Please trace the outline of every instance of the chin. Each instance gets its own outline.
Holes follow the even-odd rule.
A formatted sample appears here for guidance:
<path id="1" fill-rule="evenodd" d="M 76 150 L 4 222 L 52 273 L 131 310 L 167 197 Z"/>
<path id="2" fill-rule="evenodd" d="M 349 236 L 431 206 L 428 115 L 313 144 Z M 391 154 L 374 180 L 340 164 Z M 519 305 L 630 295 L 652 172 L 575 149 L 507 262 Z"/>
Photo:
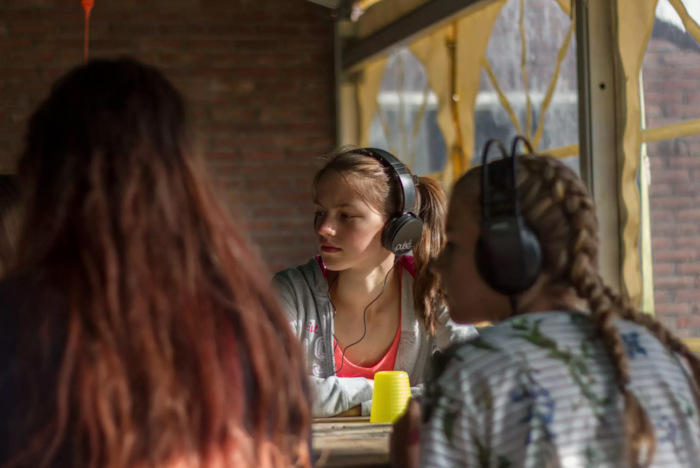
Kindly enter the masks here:
<path id="1" fill-rule="evenodd" d="M 324 254 L 322 251 L 320 254 L 324 264 L 328 270 L 335 271 L 340 271 L 348 268 L 347 263 L 349 263 L 336 255 L 330 254 L 332 255 Z"/>

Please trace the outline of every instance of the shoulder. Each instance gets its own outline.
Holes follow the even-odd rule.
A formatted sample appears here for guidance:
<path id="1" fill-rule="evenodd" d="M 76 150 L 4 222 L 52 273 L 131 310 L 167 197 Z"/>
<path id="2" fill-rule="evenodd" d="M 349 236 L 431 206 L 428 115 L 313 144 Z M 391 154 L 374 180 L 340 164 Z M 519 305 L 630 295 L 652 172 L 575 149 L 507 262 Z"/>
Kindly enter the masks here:
<path id="1" fill-rule="evenodd" d="M 436 363 L 436 369 L 443 369 L 442 375 L 448 375 L 447 379 L 455 377 L 458 372 L 472 377 L 486 374 L 491 375 L 509 371 L 514 366 L 522 366 L 526 355 L 530 360 L 541 353 L 544 357 L 558 346 L 559 340 L 567 341 L 588 335 L 588 331 L 593 329 L 585 316 L 581 320 L 573 314 L 562 312 L 548 312 L 544 313 L 519 316 L 480 330 L 479 334 L 468 341 L 451 346 L 442 355 L 442 365 Z"/>
<path id="2" fill-rule="evenodd" d="M 328 296 L 328 287 L 320 267 L 313 257 L 309 262 L 303 265 L 283 270 L 275 274 L 272 281 L 273 286 L 276 290 L 278 299 L 287 317 L 294 321 L 304 320 L 307 315 L 313 315 L 324 306 Z"/>
<path id="3" fill-rule="evenodd" d="M 275 273 L 272 280 L 273 284 L 280 293 L 291 292 L 296 290 L 309 289 L 313 292 L 320 288 L 325 282 L 323 277 L 323 273 L 318 263 L 315 258 L 311 258 L 306 264 L 288 268 Z"/>
<path id="4" fill-rule="evenodd" d="M 479 333 L 473 325 L 469 324 L 460 324 L 453 321 L 450 317 L 447 307 L 444 307 L 437 311 L 437 324 L 435 336 L 436 341 L 436 345 L 439 350 L 444 350 L 454 343 L 463 343 L 479 336 Z"/>

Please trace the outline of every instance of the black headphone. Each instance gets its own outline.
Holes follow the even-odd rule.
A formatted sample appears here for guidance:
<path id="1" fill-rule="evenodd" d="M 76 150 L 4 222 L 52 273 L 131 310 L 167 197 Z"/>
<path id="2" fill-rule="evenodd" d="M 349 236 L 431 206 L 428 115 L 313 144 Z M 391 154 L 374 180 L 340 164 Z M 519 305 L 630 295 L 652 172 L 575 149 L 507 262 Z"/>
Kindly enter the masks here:
<path id="1" fill-rule="evenodd" d="M 532 154 L 532 146 L 523 136 L 517 136 L 513 141 L 510 157 L 501 143 L 496 140 L 489 140 L 484 149 L 482 157 L 481 190 L 481 231 L 477 246 L 476 261 L 480 273 L 489 286 L 498 292 L 513 297 L 529 289 L 534 283 L 541 272 L 542 260 L 541 246 L 537 237 L 527 225 L 520 212 L 520 201 L 516 183 L 517 171 L 517 159 L 516 151 L 518 142 L 522 141 Z M 487 157 L 491 144 L 496 144 L 500 150 L 503 158 L 487 163 Z"/>
<path id="2" fill-rule="evenodd" d="M 404 255 L 410 252 L 420 241 L 423 229 L 423 223 L 416 213 L 418 209 L 417 204 L 416 189 L 413 177 L 406 166 L 397 158 L 387 151 L 376 148 L 362 148 L 360 151 L 374 158 L 386 168 L 397 175 L 401 191 L 402 199 L 401 210 L 389 218 L 383 229 L 381 240 L 384 247 L 398 256 Z"/>

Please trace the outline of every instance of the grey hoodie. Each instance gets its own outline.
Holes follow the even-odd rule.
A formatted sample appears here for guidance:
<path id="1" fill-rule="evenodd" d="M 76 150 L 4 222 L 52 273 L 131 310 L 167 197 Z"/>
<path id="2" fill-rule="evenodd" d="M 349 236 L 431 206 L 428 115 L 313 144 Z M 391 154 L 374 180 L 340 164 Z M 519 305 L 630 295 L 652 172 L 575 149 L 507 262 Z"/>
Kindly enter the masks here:
<path id="1" fill-rule="evenodd" d="M 312 258 L 307 264 L 281 271 L 274 276 L 274 284 L 277 288 L 282 306 L 296 335 L 303 344 L 315 394 L 313 412 L 314 417 L 334 416 L 361 403 L 363 415 L 369 415 L 374 381 L 359 377 L 335 377 L 335 362 L 333 350 L 333 317 L 327 283 L 318 261 Z M 412 388 L 423 383 L 423 375 L 434 351 L 446 349 L 452 343 L 467 340 L 478 335 L 471 325 L 454 325 L 445 309 L 438 316 L 438 326 L 435 336 L 429 336 L 423 324 L 422 318 L 417 315 L 413 305 L 413 278 L 410 270 L 402 275 L 401 294 L 401 336 L 396 357 L 395 370 L 407 371 Z M 400 262 L 401 267 L 405 269 L 406 262 Z M 414 393 L 418 393 L 420 389 L 413 388 Z"/>

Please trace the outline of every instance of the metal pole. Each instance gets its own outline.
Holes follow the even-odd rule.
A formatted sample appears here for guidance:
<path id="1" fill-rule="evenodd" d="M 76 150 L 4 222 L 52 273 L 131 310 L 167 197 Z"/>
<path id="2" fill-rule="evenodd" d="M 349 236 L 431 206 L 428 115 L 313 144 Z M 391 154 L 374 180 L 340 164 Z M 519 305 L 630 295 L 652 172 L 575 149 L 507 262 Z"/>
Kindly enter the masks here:
<path id="1" fill-rule="evenodd" d="M 620 188 L 618 161 L 617 116 L 620 111 L 615 76 L 615 44 L 613 30 L 613 0 L 574 0 L 577 35 L 577 58 L 579 97 L 579 136 L 581 173 L 596 203 L 601 243 L 599 262 L 602 276 L 609 285 L 619 292 L 621 285 L 621 240 L 619 204 Z"/>

